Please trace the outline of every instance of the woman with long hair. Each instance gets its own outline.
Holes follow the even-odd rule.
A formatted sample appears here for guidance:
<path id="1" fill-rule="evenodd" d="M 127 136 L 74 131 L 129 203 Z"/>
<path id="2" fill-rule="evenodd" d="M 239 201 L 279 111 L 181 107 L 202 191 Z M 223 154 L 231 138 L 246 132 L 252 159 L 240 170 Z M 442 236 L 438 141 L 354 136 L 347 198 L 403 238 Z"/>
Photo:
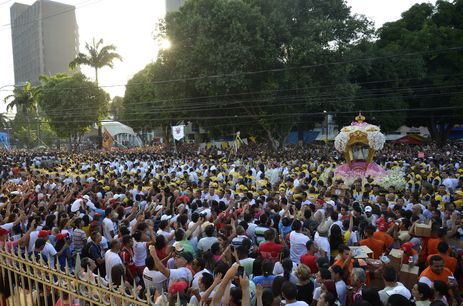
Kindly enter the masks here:
<path id="1" fill-rule="evenodd" d="M 341 228 L 337 224 L 333 224 L 331 227 L 329 234 L 330 254 L 332 259 L 336 258 L 338 254 L 339 246 L 344 243 L 343 242 L 343 236 Z"/>
<path id="2" fill-rule="evenodd" d="M 272 287 L 272 283 L 275 278 L 273 274 L 273 264 L 274 263 L 269 260 L 264 260 L 262 263 L 262 275 L 260 276 L 256 276 L 252 279 L 255 284 L 261 284 L 263 288 L 270 288 Z"/>

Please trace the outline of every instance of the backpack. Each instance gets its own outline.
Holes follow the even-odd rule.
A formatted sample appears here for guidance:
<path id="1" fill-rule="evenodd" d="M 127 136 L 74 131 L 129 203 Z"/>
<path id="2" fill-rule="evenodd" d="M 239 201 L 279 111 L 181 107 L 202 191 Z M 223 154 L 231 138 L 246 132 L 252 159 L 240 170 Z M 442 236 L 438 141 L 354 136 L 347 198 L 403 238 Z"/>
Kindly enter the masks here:
<path id="1" fill-rule="evenodd" d="M 88 242 L 83 248 L 81 252 L 80 257 L 81 259 L 86 257 L 90 257 L 90 249 L 93 243 L 94 244 L 93 242 Z"/>

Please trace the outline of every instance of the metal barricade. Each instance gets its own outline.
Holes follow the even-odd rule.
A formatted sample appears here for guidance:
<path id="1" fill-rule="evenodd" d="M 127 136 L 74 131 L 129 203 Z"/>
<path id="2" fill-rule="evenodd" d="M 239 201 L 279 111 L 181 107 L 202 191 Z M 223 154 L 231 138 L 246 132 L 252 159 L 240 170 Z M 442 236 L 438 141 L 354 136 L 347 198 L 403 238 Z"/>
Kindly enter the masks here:
<path id="1" fill-rule="evenodd" d="M 155 305 L 154 297 L 148 294 L 149 290 L 141 297 L 135 285 L 129 290 L 121 280 L 121 286 L 116 287 L 110 278 L 107 284 L 98 275 L 83 272 L 80 266 L 80 259 L 77 255 L 74 271 L 70 270 L 66 264 L 65 271 L 61 271 L 58 261 L 56 268 L 51 266 L 50 261 L 46 264 L 42 258 L 38 261 L 35 257 L 29 258 L 18 249 L 12 250 L 0 249 L 0 280 L 3 296 L 0 300 L 0 306 L 53 306 L 57 305 L 86 306 L 107 305 L 128 306 Z M 10 297 L 6 300 L 4 292 L 10 292 Z"/>

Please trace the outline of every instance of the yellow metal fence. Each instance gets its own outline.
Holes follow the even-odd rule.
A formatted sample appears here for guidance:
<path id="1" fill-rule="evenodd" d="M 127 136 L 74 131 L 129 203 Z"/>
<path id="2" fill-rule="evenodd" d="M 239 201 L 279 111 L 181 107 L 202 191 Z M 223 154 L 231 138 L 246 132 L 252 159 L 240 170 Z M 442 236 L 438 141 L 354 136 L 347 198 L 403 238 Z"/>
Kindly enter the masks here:
<path id="1" fill-rule="evenodd" d="M 35 305 L 42 306 L 68 305 L 72 306 L 101 305 L 116 305 L 121 306 L 130 305 L 134 306 L 149 305 L 155 305 L 153 296 L 148 295 L 150 291 L 148 287 L 145 294 L 138 292 L 135 284 L 131 290 L 125 286 L 123 281 L 121 286 L 115 286 L 110 278 L 107 284 L 101 280 L 99 276 L 92 273 L 86 273 L 80 267 L 80 259 L 77 255 L 74 272 L 67 267 L 62 272 L 57 261 L 56 269 L 41 259 L 38 261 L 35 257 L 29 258 L 18 249 L 9 251 L 5 248 L 0 250 L 0 290 L 2 294 L 0 301 L 0 306 L 20 306 L 24 305 L 31 306 Z"/>

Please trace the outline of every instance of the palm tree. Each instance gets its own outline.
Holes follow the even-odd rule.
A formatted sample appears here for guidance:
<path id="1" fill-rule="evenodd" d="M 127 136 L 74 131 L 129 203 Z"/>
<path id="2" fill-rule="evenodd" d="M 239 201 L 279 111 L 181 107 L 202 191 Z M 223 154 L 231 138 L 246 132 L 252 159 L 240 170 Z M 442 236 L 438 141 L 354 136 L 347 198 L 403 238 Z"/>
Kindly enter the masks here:
<path id="1" fill-rule="evenodd" d="M 8 127 L 9 123 L 8 116 L 7 118 L 6 113 L 0 113 L 0 130 L 6 129 Z"/>
<path id="2" fill-rule="evenodd" d="M 122 57 L 118 53 L 114 52 L 117 48 L 113 45 L 102 46 L 103 42 L 103 39 L 100 39 L 97 43 L 94 38 L 92 45 L 86 44 L 85 48 L 89 54 L 79 53 L 78 55 L 69 65 L 71 69 L 73 69 L 80 65 L 85 65 L 93 67 L 95 71 L 95 82 L 98 86 L 98 69 L 107 66 L 113 69 L 113 61 L 116 59 L 122 61 Z"/>
<path id="3" fill-rule="evenodd" d="M 75 69 L 78 65 L 85 65 L 93 67 L 95 71 L 95 82 L 98 87 L 98 69 L 107 66 L 113 69 L 113 61 L 116 59 L 122 61 L 122 57 L 118 53 L 114 52 L 117 48 L 113 45 L 102 46 L 103 42 L 103 38 L 96 42 L 94 37 L 92 45 L 86 44 L 85 48 L 89 54 L 79 53 L 78 55 L 69 65 L 71 69 Z M 98 147 L 101 148 L 102 144 L 102 133 L 101 124 L 99 121 L 98 126 Z"/>
<path id="4" fill-rule="evenodd" d="M 22 88 L 16 88 L 12 94 L 5 97 L 4 102 L 7 103 L 7 112 L 15 107 L 18 112 L 22 112 L 26 118 L 26 122 L 28 131 L 28 144 L 30 143 L 31 137 L 31 131 L 30 114 L 36 114 L 37 106 L 37 102 L 39 91 L 38 89 L 31 86 L 30 82 L 26 82 Z"/>

